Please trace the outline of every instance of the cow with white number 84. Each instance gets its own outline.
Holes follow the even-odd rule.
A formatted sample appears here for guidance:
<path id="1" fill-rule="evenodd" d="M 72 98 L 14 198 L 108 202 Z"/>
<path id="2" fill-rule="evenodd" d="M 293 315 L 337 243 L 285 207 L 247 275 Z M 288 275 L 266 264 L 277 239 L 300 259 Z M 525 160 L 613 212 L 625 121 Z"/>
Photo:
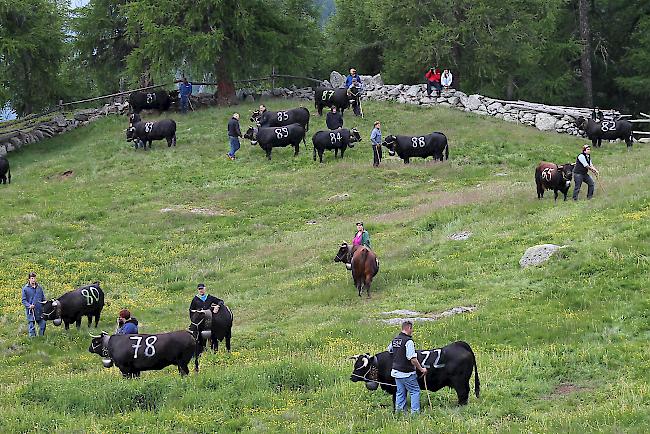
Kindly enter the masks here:
<path id="1" fill-rule="evenodd" d="M 65 293 L 61 297 L 43 302 L 42 313 L 42 319 L 47 321 L 52 320 L 55 326 L 59 326 L 63 322 L 67 331 L 71 323 L 76 323 L 77 330 L 80 328 L 82 317 L 86 316 L 88 320 L 88 327 L 91 326 L 92 319 L 94 316 L 95 328 L 97 328 L 101 313 L 104 306 L 104 293 L 98 282 L 94 282 L 93 284 L 81 287 L 69 292 Z"/>

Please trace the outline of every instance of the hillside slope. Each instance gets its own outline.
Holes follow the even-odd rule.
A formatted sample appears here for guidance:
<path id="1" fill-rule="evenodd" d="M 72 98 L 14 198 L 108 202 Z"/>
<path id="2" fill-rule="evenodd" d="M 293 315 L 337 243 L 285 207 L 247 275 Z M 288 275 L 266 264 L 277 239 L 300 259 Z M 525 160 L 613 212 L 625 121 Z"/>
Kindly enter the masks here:
<path id="1" fill-rule="evenodd" d="M 3 203 L 1 235 L 4 261 L 0 275 L 1 432 L 41 431 L 140 432 L 324 431 L 345 432 L 642 431 L 650 422 L 648 299 L 649 195 L 647 185 L 649 154 L 642 145 L 627 153 L 623 144 L 608 144 L 591 155 L 603 174 L 593 201 L 553 203 L 552 195 L 538 202 L 532 174 L 537 161 L 573 162 L 583 141 L 442 108 L 424 109 L 396 104 L 368 103 L 363 121 L 346 115 L 346 126 L 359 126 L 365 140 L 337 161 L 328 153 L 322 166 L 312 161 L 311 146 L 294 159 L 291 149 L 274 150 L 271 163 L 245 140 L 235 162 L 227 160 L 226 123 L 232 111 L 214 109 L 175 117 L 178 124 L 178 147 L 169 149 L 159 141 L 150 152 L 135 151 L 124 142 L 125 118 L 113 117 L 11 154 L 13 184 L 0 187 Z M 18 294 L 28 271 L 35 270 L 49 297 L 99 279 L 109 301 L 100 326 L 112 331 L 118 310 L 127 306 L 141 322 L 141 332 L 161 332 L 188 327 L 187 309 L 198 282 L 206 282 L 209 292 L 225 299 L 234 312 L 233 352 L 204 355 L 199 374 L 182 379 L 174 368 L 144 373 L 139 380 L 123 380 L 116 369 L 104 370 L 98 357 L 88 352 L 88 329 L 65 331 L 49 324 L 45 338 L 29 340 Z M 380 322 L 384 310 L 407 309 L 435 313 L 471 304 L 477 311 L 416 325 L 414 339 L 420 348 L 441 346 L 458 339 L 469 342 L 476 352 L 482 385 L 480 398 L 459 409 L 451 389 L 431 394 L 432 411 L 423 392 L 420 418 L 393 417 L 388 396 L 349 381 L 352 354 L 382 352 L 398 329 Z M 382 119 L 384 134 L 446 132 L 451 146 L 450 161 L 436 164 L 417 160 L 408 166 L 389 157 L 375 170 L 368 139 L 373 119 Z M 369 299 L 357 297 L 348 272 L 333 260 L 339 241 L 352 239 L 355 221 L 364 220 L 382 265 Z M 517 262 L 527 247 L 541 242 L 571 246 L 543 267 L 521 270 Z M 448 236 L 463 229 L 474 233 L 468 241 L 449 241 Z M 313 119 L 309 135 L 324 127 L 324 119 Z M 269 109 L 286 108 L 293 103 L 272 102 Z M 237 107 L 245 120 L 253 105 Z"/>

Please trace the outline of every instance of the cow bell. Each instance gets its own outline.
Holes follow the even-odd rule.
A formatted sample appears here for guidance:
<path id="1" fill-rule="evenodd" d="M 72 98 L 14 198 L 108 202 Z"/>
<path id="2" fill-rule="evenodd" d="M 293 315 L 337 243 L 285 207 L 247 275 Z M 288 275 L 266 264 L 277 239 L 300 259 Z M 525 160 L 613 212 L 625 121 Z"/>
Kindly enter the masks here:
<path id="1" fill-rule="evenodd" d="M 350 264 L 346 263 L 345 265 L 347 270 L 350 270 L 348 271 L 352 270 L 352 266 L 350 262 Z"/>
<path id="2" fill-rule="evenodd" d="M 379 385 L 377 382 L 373 381 L 367 381 L 365 384 L 367 389 L 371 391 L 376 391 Z"/>
<path id="3" fill-rule="evenodd" d="M 201 336 L 203 339 L 207 339 L 211 337 L 211 331 L 209 330 L 205 330 L 201 331 Z"/>
<path id="4" fill-rule="evenodd" d="M 56 326 L 60 326 L 62 322 L 62 319 L 61 318 L 57 318 L 53 320 L 53 324 Z"/>
<path id="5" fill-rule="evenodd" d="M 112 359 L 108 358 L 103 358 L 102 361 L 103 366 L 106 368 L 111 368 L 113 365 L 113 363 Z"/>

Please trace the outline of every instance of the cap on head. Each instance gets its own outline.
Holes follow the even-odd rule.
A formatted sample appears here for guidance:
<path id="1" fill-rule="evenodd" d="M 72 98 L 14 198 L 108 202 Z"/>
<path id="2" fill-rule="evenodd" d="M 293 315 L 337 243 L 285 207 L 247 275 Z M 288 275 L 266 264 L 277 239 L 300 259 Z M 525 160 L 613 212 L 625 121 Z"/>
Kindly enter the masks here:
<path id="1" fill-rule="evenodd" d="M 588 149 L 590 149 L 590 145 L 589 144 L 585 144 L 584 146 L 583 144 L 582 150 L 584 151 Z"/>
<path id="2" fill-rule="evenodd" d="M 28 275 L 29 278 L 34 277 L 36 277 L 36 273 L 34 272 L 30 272 Z"/>
<path id="3" fill-rule="evenodd" d="M 356 225 L 360 225 L 363 226 L 363 222 L 361 221 L 357 222 L 356 221 Z"/>
<path id="4" fill-rule="evenodd" d="M 120 309 L 119 316 L 120 318 L 129 319 L 130 319 L 131 315 L 130 311 L 127 309 L 122 309 L 121 311 Z"/>
<path id="5" fill-rule="evenodd" d="M 197 285 L 197 289 L 203 289 L 205 288 L 205 284 L 204 283 L 200 283 Z"/>

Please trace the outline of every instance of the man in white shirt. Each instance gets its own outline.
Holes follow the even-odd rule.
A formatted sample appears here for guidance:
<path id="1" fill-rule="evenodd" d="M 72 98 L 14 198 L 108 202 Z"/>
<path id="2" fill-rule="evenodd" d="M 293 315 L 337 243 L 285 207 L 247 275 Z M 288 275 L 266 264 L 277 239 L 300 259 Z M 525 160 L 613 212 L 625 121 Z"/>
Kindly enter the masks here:
<path id="1" fill-rule="evenodd" d="M 395 380 L 397 388 L 396 401 L 396 412 L 403 412 L 406 406 L 407 392 L 411 394 L 411 413 L 418 413 L 420 410 L 420 388 L 417 380 L 416 369 L 420 371 L 423 375 L 427 375 L 427 369 L 421 366 L 418 360 L 414 343 L 412 339 L 413 323 L 408 320 L 402 323 L 401 331 L 392 341 L 389 345 L 387 350 L 393 354 L 393 362 L 391 375 Z"/>
<path id="2" fill-rule="evenodd" d="M 582 153 L 578 155 L 573 171 L 574 185 L 573 200 L 577 201 L 581 186 L 584 181 L 588 186 L 587 199 L 591 199 L 593 196 L 595 188 L 595 183 L 589 174 L 589 171 L 593 172 L 598 177 L 599 172 L 591 162 L 590 151 L 590 145 L 585 144 L 582 149 Z"/>

